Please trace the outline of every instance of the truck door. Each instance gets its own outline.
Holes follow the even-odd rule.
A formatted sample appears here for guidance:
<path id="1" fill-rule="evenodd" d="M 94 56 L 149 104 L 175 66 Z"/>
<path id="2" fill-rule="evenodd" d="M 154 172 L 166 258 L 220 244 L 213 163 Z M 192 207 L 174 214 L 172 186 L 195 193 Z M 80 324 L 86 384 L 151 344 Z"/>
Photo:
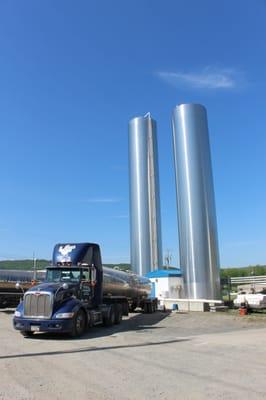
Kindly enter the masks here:
<path id="1" fill-rule="evenodd" d="M 81 300 L 84 302 L 89 303 L 92 297 L 92 291 L 90 283 L 90 274 L 88 269 L 82 269 L 81 274 Z"/>

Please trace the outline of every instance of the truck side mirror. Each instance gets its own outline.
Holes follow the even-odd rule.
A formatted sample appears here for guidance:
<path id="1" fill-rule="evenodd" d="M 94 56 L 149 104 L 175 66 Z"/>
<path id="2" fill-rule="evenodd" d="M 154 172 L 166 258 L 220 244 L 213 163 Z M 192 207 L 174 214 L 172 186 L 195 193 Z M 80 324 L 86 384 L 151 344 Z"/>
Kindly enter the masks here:
<path id="1" fill-rule="evenodd" d="M 96 282 L 96 273 L 97 275 L 96 269 L 93 265 L 91 268 L 90 266 L 90 282 L 91 286 L 95 286 Z"/>
<path id="2" fill-rule="evenodd" d="M 20 282 L 16 282 L 15 286 L 17 290 L 21 289 L 24 295 L 24 290 Z"/>

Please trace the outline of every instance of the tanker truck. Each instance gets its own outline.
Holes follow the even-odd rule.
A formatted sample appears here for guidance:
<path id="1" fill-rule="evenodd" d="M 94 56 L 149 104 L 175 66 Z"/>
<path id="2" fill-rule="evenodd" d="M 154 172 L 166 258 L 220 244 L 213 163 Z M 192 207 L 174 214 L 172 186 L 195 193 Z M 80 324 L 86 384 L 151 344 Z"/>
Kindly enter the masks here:
<path id="1" fill-rule="evenodd" d="M 152 290 L 151 283 L 147 278 L 115 270 L 102 266 L 100 247 L 94 243 L 58 243 L 54 248 L 52 266 L 47 267 L 45 280 L 25 292 L 22 300 L 16 309 L 13 320 L 13 325 L 15 329 L 20 331 L 22 335 L 26 337 L 31 336 L 36 332 L 68 333 L 73 337 L 82 335 L 87 328 L 97 325 L 109 326 L 120 323 L 123 315 L 127 315 L 137 307 L 141 308 L 144 312 L 151 313 L 157 309 L 157 299 L 151 296 Z M 16 286 L 19 288 L 19 282 Z"/>

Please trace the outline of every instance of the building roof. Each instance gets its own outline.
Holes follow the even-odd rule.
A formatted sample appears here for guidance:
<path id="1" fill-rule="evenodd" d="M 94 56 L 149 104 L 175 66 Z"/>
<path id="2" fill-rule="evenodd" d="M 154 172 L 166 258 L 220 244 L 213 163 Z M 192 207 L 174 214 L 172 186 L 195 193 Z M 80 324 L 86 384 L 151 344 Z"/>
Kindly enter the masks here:
<path id="1" fill-rule="evenodd" d="M 180 269 L 159 269 L 161 270 L 157 270 L 151 271 L 145 275 L 147 278 L 151 278 L 168 277 L 181 277 L 182 275 L 182 273 Z"/>

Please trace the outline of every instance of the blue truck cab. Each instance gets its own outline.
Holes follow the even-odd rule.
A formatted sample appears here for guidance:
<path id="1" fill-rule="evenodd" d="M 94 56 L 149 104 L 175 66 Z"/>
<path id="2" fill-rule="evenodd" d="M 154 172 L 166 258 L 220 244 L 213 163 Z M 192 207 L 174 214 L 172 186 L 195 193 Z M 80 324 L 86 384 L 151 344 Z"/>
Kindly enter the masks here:
<path id="1" fill-rule="evenodd" d="M 15 312 L 13 320 L 13 325 L 15 329 L 20 331 L 23 336 L 30 336 L 37 332 L 57 332 L 68 333 L 72 336 L 78 336 L 82 334 L 87 327 L 99 324 L 111 325 L 114 323 L 120 323 L 123 314 L 127 314 L 127 299 L 123 296 L 111 296 L 104 302 L 102 286 L 103 278 L 103 272 L 99 245 L 92 243 L 69 243 L 67 244 L 57 244 L 54 249 L 53 256 L 53 265 L 47 268 L 45 281 L 34 286 L 24 294 L 23 300 L 18 306 Z"/>

